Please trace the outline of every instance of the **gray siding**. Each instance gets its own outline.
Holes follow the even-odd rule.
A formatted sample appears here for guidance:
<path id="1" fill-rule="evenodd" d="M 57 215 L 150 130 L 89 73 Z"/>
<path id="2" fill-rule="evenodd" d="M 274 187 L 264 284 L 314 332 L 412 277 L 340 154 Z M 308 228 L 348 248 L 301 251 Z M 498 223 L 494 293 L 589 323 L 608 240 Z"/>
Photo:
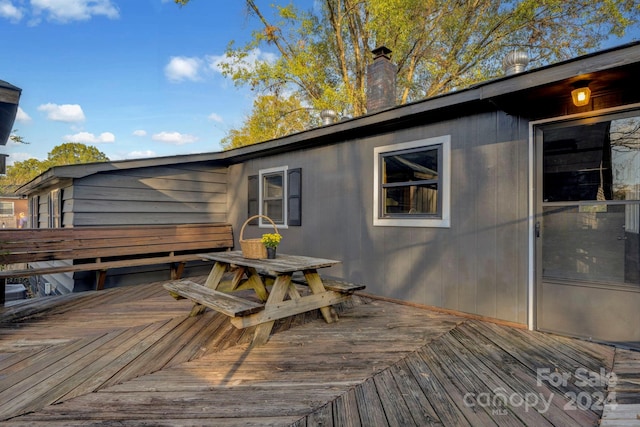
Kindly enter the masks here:
<path id="1" fill-rule="evenodd" d="M 254 160 L 230 167 L 229 186 L 235 190 L 228 196 L 229 219 L 238 230 L 247 216 L 247 177 L 264 168 L 283 166 L 302 167 L 302 226 L 280 230 L 284 238 L 279 250 L 285 253 L 296 253 L 342 260 L 342 264 L 323 273 L 366 284 L 369 293 L 526 324 L 528 262 L 527 240 L 528 122 L 502 113 L 491 112 L 350 141 L 340 141 L 336 144 Z M 373 227 L 373 147 L 438 136 L 451 135 L 451 228 Z M 252 226 L 245 229 L 245 237 L 256 237 L 264 231 Z"/>
<path id="2" fill-rule="evenodd" d="M 85 178 L 75 180 L 73 186 L 65 190 L 63 209 L 65 225 L 80 226 L 190 223 L 219 222 L 226 222 L 226 168 L 219 168 L 202 165 L 192 165 L 188 164 L 169 167 L 154 167 L 96 174 Z"/>
<path id="3" fill-rule="evenodd" d="M 169 224 L 227 222 L 226 204 L 227 200 L 227 168 L 213 165 L 192 163 L 179 165 L 129 169 L 99 173 L 74 180 L 72 184 L 67 180 L 60 187 L 52 187 L 37 193 L 39 197 L 39 228 L 49 228 L 49 193 L 56 188 L 62 190 L 62 224 L 66 227 L 130 225 L 141 224 Z M 109 270 L 104 287 L 111 287 L 165 279 L 169 278 L 170 272 L 168 264 L 133 268 Z M 56 288 L 56 294 L 95 289 L 95 272 L 80 272 L 71 274 L 46 275 L 38 278 L 41 290 L 45 281 L 49 282 Z M 206 274 L 211 265 L 199 262 L 186 265 L 185 276 L 196 274 Z"/>

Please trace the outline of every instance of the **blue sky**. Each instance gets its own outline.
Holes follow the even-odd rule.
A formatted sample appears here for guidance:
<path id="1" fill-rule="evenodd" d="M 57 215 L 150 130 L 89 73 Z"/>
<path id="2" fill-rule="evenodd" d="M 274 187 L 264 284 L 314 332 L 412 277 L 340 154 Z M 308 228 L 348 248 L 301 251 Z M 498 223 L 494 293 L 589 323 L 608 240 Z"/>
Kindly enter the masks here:
<path id="1" fill-rule="evenodd" d="M 180 8 L 171 0 L 0 0 L 0 37 L 2 48 L 0 59 L 0 78 L 22 89 L 19 112 L 14 127 L 29 145 L 8 143 L 3 149 L 9 156 L 8 164 L 34 157 L 42 160 L 53 147 L 71 141 L 93 145 L 113 160 L 217 151 L 221 149 L 219 142 L 229 129 L 240 125 L 252 107 L 252 93 L 247 89 L 240 89 L 218 72 L 215 65 L 232 39 L 241 46 L 249 39 L 253 22 L 246 17 L 242 1 L 193 0 L 188 6 Z M 256 52 L 262 58 L 274 53 Z"/>
<path id="2" fill-rule="evenodd" d="M 219 151 L 221 147 L 219 143 L 228 130 L 240 126 L 251 110 L 253 95 L 248 89 L 235 87 L 232 81 L 222 76 L 214 65 L 221 59 L 231 39 L 241 46 L 249 39 L 254 22 L 246 18 L 243 0 L 193 0 L 182 9 L 171 0 L 0 0 L 0 36 L 2 51 L 0 58 L 0 78 L 22 89 L 19 113 L 13 128 L 29 145 L 9 143 L 0 150 L 9 155 L 8 164 L 30 158 L 45 159 L 53 147 L 69 141 L 95 146 L 112 160 Z M 310 8 L 314 0 L 294 0 L 295 4 L 303 8 Z M 257 51 L 256 56 L 262 59 L 274 55 L 275 51 Z M 638 38 L 631 35 L 620 41 L 611 41 L 612 45 Z M 272 1 L 260 1 L 259 5 L 268 6 Z"/>

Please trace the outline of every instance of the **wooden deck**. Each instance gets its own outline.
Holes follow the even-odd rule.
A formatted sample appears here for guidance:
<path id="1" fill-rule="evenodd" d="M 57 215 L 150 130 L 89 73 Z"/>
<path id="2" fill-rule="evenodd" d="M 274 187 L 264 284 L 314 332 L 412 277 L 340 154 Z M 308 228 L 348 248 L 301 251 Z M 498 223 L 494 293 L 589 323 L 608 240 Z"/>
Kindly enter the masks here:
<path id="1" fill-rule="evenodd" d="M 254 329 L 236 330 L 225 316 L 211 311 L 190 319 L 191 302 L 173 300 L 159 283 L 42 299 L 0 309 L 0 420 L 3 425 L 46 426 L 104 425 L 233 426 L 477 426 L 481 425 L 568 426 L 605 425 L 632 425 L 640 410 L 639 353 L 562 337 L 517 329 L 360 296 L 338 307 L 339 322 L 327 325 L 316 312 L 278 321 L 268 344 L 251 349 L 248 344 Z M 616 383 L 610 388 L 600 376 L 613 370 L 620 370 Z M 619 397 L 612 399 L 602 418 L 603 400 L 615 389 Z"/>

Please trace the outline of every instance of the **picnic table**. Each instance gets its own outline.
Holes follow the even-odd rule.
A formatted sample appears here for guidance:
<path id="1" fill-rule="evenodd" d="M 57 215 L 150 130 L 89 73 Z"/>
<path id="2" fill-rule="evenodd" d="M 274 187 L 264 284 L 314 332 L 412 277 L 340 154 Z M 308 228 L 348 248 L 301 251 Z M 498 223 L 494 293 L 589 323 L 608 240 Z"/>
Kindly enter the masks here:
<path id="1" fill-rule="evenodd" d="M 320 277 L 318 269 L 333 266 L 342 261 L 304 256 L 280 254 L 274 259 L 252 259 L 243 257 L 241 250 L 201 254 L 203 259 L 216 261 L 203 286 L 187 280 L 173 281 L 164 285 L 173 295 L 191 299 L 196 303 L 191 312 L 192 316 L 200 314 L 208 307 L 228 315 L 233 325 L 239 329 L 257 325 L 251 345 L 260 345 L 266 343 L 276 320 L 313 310 L 319 309 L 325 321 L 331 323 L 337 321 L 338 317 L 332 306 L 349 299 L 354 291 L 364 289 L 364 285 L 357 285 Z M 233 291 L 250 290 L 254 292 L 257 300 L 234 295 Z M 300 292 L 296 285 L 304 284 L 308 286 L 310 292 Z M 230 280 L 223 280 L 227 272 L 232 272 Z M 294 281 L 292 277 L 297 273 L 301 278 Z"/>

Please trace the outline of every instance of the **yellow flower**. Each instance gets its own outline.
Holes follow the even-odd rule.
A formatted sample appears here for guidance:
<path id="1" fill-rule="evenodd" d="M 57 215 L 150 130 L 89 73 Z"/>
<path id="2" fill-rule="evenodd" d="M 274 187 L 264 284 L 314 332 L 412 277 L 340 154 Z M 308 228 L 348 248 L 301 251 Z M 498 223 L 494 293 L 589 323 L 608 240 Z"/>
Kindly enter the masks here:
<path id="1" fill-rule="evenodd" d="M 282 238 L 281 234 L 275 233 L 267 233 L 262 235 L 262 242 L 266 247 L 271 248 L 276 248 L 280 242 Z"/>

